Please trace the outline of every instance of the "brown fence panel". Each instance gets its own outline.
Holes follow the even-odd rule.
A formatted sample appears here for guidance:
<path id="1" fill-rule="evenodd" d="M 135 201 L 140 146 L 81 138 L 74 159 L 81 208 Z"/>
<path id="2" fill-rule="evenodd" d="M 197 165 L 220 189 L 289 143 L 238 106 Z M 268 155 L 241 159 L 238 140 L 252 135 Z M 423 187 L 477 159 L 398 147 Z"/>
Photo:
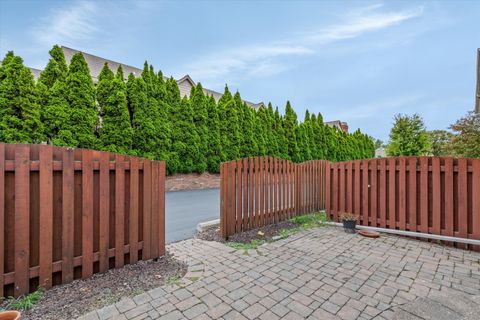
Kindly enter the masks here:
<path id="1" fill-rule="evenodd" d="M 288 219 L 296 215 L 314 212 L 325 208 L 327 190 L 326 192 L 327 161 L 317 160 L 299 164 L 295 164 L 287 160 L 268 157 L 258 157 L 254 158 L 246 158 L 221 164 L 220 202 L 221 234 L 225 238 L 236 233 L 274 223 Z"/>
<path id="2" fill-rule="evenodd" d="M 160 256 L 165 252 L 164 212 L 165 208 L 165 163 L 127 156 L 89 150 L 62 148 L 45 145 L 0 144 L 0 296 L 19 296 L 35 290 L 40 286 L 45 287 L 70 282 L 75 279 L 87 277 L 97 272 L 103 272 L 112 267 Z"/>
<path id="3" fill-rule="evenodd" d="M 400 157 L 396 158 L 376 159 L 329 164 L 327 179 L 327 196 L 326 211 L 331 218 L 338 222 L 342 211 L 351 207 L 351 191 L 354 199 L 353 208 L 351 212 L 359 216 L 359 223 L 363 225 L 459 237 L 463 238 L 480 239 L 480 159 L 429 157 Z"/>

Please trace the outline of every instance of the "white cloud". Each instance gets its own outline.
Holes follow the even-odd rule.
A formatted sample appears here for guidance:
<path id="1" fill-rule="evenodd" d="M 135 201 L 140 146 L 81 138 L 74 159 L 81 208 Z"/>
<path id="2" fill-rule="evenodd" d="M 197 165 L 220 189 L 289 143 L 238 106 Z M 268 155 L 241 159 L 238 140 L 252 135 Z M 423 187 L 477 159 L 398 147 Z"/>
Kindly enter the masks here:
<path id="1" fill-rule="evenodd" d="M 286 64 L 285 59 L 291 57 L 313 54 L 322 46 L 335 42 L 355 38 L 367 33 L 376 31 L 390 27 L 423 15 L 423 7 L 419 7 L 409 10 L 392 12 L 378 11 L 384 5 L 380 4 L 361 8 L 345 14 L 341 23 L 335 24 L 309 32 L 298 34 L 293 38 L 273 41 L 269 43 L 257 44 L 219 50 L 200 58 L 184 67 L 193 77 L 202 79 L 212 85 L 223 84 L 228 77 L 230 82 L 246 78 L 274 75 L 289 69 L 293 64 L 290 60 Z"/>
<path id="2" fill-rule="evenodd" d="M 349 21 L 345 21 L 344 23 L 323 28 L 319 31 L 306 34 L 302 40 L 302 42 L 312 44 L 310 45 L 320 44 L 324 44 L 336 41 L 358 37 L 364 33 L 371 32 L 390 27 L 419 16 L 423 14 L 423 7 L 419 7 L 412 10 L 396 12 L 388 12 L 378 13 L 374 11 L 378 6 L 370 7 L 370 10 L 362 10 L 360 14 L 351 14 Z"/>
<path id="3" fill-rule="evenodd" d="M 41 18 L 38 24 L 33 31 L 34 37 L 40 44 L 48 47 L 54 44 L 76 44 L 80 42 L 85 42 L 93 38 L 94 34 L 98 33 L 96 17 L 98 8 L 96 4 L 92 2 L 73 2 L 70 5 L 54 9 L 48 16 Z"/>

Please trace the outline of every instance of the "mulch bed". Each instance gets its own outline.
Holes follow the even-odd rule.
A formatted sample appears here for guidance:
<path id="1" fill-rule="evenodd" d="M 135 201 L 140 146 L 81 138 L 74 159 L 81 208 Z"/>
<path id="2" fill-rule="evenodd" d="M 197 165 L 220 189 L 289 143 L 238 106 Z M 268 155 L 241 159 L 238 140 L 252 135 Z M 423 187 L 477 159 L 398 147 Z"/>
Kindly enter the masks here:
<path id="1" fill-rule="evenodd" d="M 220 174 L 213 174 L 206 172 L 202 174 L 191 173 L 189 174 L 176 174 L 171 176 L 167 176 L 166 181 L 166 192 L 175 191 L 196 190 L 205 189 L 220 188 Z"/>
<path id="2" fill-rule="evenodd" d="M 274 237 L 279 236 L 282 229 L 290 229 L 298 227 L 298 225 L 288 220 L 265 226 L 240 233 L 235 234 L 229 237 L 228 241 L 230 242 L 249 243 L 253 240 L 262 240 L 269 241 L 274 240 Z M 196 237 L 203 240 L 210 241 L 225 242 L 225 240 L 220 236 L 220 232 L 219 228 L 204 231 L 197 234 Z M 261 237 L 257 232 L 261 231 L 265 234 Z"/>
<path id="3" fill-rule="evenodd" d="M 51 289 L 44 292 L 42 297 L 35 305 L 32 309 L 22 312 L 22 320 L 29 319 L 73 319 L 94 310 L 114 303 L 126 296 L 134 296 L 151 289 L 164 285 L 166 280 L 170 277 L 175 276 L 183 277 L 187 270 L 187 266 L 167 254 L 167 255 L 156 260 L 143 261 L 117 269 L 113 269 L 101 274 L 96 274 L 90 278 L 83 280 L 76 280 L 68 284 L 56 286 Z"/>

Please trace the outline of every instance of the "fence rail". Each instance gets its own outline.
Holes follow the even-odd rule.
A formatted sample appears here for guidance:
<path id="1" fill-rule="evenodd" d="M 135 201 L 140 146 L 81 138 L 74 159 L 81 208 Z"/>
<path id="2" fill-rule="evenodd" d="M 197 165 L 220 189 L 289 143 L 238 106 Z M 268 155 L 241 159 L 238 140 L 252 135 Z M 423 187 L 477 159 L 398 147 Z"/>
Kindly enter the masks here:
<path id="1" fill-rule="evenodd" d="M 128 156 L 90 150 L 62 148 L 44 145 L 0 144 L 0 296 L 19 296 L 35 289 L 39 286 L 50 287 L 57 284 L 70 282 L 75 279 L 88 277 L 95 273 L 163 255 L 165 250 L 164 211 L 165 163 Z"/>
<path id="2" fill-rule="evenodd" d="M 480 159 L 429 157 L 400 157 L 333 163 L 327 168 L 327 213 L 338 222 L 341 212 L 350 212 L 359 215 L 359 223 L 363 225 L 466 238 L 480 239 Z"/>
<path id="3" fill-rule="evenodd" d="M 320 160 L 296 164 L 283 159 L 268 157 L 256 157 L 221 163 L 221 235 L 226 238 L 236 233 L 259 227 L 288 219 L 296 215 L 317 211 L 324 208 L 326 200 L 325 185 L 325 175 L 327 162 Z"/>

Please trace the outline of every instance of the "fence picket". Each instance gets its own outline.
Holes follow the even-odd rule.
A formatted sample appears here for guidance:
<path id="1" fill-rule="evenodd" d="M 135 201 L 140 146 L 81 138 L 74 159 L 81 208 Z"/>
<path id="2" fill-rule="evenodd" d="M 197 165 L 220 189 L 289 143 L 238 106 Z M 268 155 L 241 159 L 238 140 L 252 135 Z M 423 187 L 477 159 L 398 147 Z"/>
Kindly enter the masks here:
<path id="1" fill-rule="evenodd" d="M 110 193 L 110 162 L 108 153 L 101 153 L 100 158 L 99 189 L 100 187 L 99 202 L 100 209 L 99 216 L 99 272 L 105 272 L 109 267 L 109 237 L 110 229 L 109 231 L 110 221 L 110 205 L 109 201 Z"/>
<path id="2" fill-rule="evenodd" d="M 369 224 L 369 204 L 370 206 L 369 200 L 370 202 L 369 193 L 370 186 L 369 179 L 369 164 L 368 160 L 363 160 L 362 163 L 362 172 L 363 178 L 362 182 L 363 186 L 362 194 L 363 202 L 362 221 L 362 225 L 364 225 L 368 226 Z"/>
<path id="3" fill-rule="evenodd" d="M 399 189 L 397 194 L 398 200 L 398 225 L 400 230 L 406 230 L 406 213 L 407 215 L 406 206 L 406 196 L 407 192 L 406 177 L 406 157 L 400 157 L 399 160 L 398 187 Z"/>
<path id="4" fill-rule="evenodd" d="M 408 160 L 409 175 L 408 184 L 409 197 L 408 203 L 409 221 L 409 231 L 417 231 L 417 157 L 409 157 Z"/>
<path id="5" fill-rule="evenodd" d="M 130 161 L 130 198 L 129 205 L 130 203 L 129 212 L 129 258 L 130 256 L 129 262 L 134 263 L 138 261 L 138 200 L 138 192 L 139 194 L 138 185 L 139 177 L 138 162 L 136 158 L 132 158 Z"/>
<path id="6" fill-rule="evenodd" d="M 15 262 L 14 291 L 15 297 L 29 293 L 29 263 L 30 249 L 29 245 L 30 239 L 29 234 L 30 222 L 30 208 L 29 204 L 30 200 L 30 187 L 29 160 L 30 158 L 29 153 L 30 149 L 28 145 L 19 145 L 15 150 L 15 213 L 14 242 Z"/>
<path id="7" fill-rule="evenodd" d="M 40 257 L 39 262 L 40 271 L 39 272 L 39 285 L 49 289 L 52 285 L 52 274 L 53 252 L 53 182 L 52 159 L 53 154 L 51 146 L 42 145 L 39 150 L 40 170 L 40 187 L 40 208 L 40 223 L 39 245 L 40 245 L 39 252 Z"/>
<path id="8" fill-rule="evenodd" d="M 93 273 L 93 154 L 91 150 L 82 150 L 82 278 L 90 277 Z"/>
<path id="9" fill-rule="evenodd" d="M 420 231 L 424 233 L 428 233 L 429 229 L 429 212 L 428 193 L 422 192 L 419 193 L 420 199 Z M 428 190 L 428 157 L 420 157 L 420 190 Z"/>
<path id="10" fill-rule="evenodd" d="M 389 158 L 388 167 L 389 188 L 388 197 L 388 228 L 396 228 L 396 185 L 397 187 L 396 180 L 396 158 Z"/>
<path id="11" fill-rule="evenodd" d="M 432 188 L 433 192 L 432 195 L 433 199 L 432 214 L 433 214 L 432 221 L 432 233 L 436 234 L 440 234 L 441 226 L 441 183 L 440 179 L 441 175 L 440 168 L 440 158 L 434 157 L 436 158 L 432 158 Z"/>

